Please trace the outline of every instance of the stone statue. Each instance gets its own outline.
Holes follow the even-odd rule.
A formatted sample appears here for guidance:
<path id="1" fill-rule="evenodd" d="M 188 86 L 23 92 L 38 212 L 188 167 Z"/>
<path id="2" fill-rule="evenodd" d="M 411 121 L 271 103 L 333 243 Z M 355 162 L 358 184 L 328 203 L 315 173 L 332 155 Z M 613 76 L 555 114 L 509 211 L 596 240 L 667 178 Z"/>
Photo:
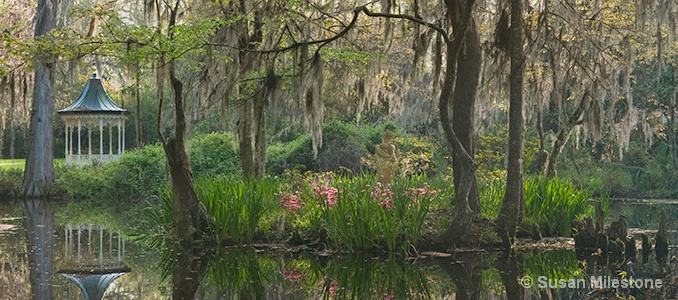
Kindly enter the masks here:
<path id="1" fill-rule="evenodd" d="M 391 131 L 385 131 L 382 137 L 382 143 L 378 145 L 375 151 L 375 156 L 377 175 L 377 180 L 383 184 L 390 184 L 393 180 L 394 175 L 397 167 L 397 162 L 396 147 L 394 143 L 395 134 Z"/>

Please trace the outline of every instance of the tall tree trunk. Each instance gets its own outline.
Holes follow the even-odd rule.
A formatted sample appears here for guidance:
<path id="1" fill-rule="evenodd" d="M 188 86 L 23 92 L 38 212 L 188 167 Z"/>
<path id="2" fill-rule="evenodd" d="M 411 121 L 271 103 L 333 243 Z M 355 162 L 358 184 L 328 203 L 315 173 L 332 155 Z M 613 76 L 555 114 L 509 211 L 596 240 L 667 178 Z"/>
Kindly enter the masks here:
<path id="1" fill-rule="evenodd" d="M 263 87 L 263 92 L 261 96 L 255 98 L 254 109 L 255 131 L 255 153 L 254 157 L 255 171 L 255 175 L 258 179 L 266 175 L 267 142 L 266 119 L 266 108 L 272 97 L 278 84 L 278 79 L 271 67 L 267 72 L 266 78 Z"/>
<path id="2" fill-rule="evenodd" d="M 457 73 L 464 76 L 457 76 L 455 86 L 453 98 L 453 115 L 452 119 L 454 131 L 458 134 L 459 140 L 470 156 L 474 158 L 474 119 L 475 105 L 479 81 L 482 58 L 477 28 L 472 18 L 460 52 L 457 64 Z M 481 214 L 481 209 L 476 182 L 475 174 L 472 179 L 471 186 L 468 198 L 469 205 L 472 211 L 477 214 Z M 453 158 L 453 174 L 455 186 L 459 186 L 463 170 L 459 158 L 455 155 Z"/>
<path id="3" fill-rule="evenodd" d="M 31 120 L 31 147 L 26 162 L 21 195 L 29 197 L 47 195 L 54 183 L 53 144 L 53 126 L 54 94 L 53 90 L 55 62 L 54 58 L 49 56 L 51 54 L 45 54 L 46 56 L 36 56 L 34 63 L 35 74 L 34 93 Z M 56 26 L 56 19 L 58 14 L 59 0 L 37 0 L 38 4 L 35 19 L 35 37 L 46 35 Z"/>
<path id="4" fill-rule="evenodd" d="M 523 49 L 522 0 L 511 0 L 510 54 L 510 74 L 509 82 L 510 86 L 508 160 L 506 189 L 501 209 L 497 221 L 497 229 L 505 245 L 511 246 L 515 238 L 517 227 L 521 222 L 524 208 L 523 151 L 523 132 L 524 128 L 523 105 L 524 50 Z"/>
<path id="5" fill-rule="evenodd" d="M 669 115 L 668 122 L 668 127 L 667 132 L 670 148 L 671 153 L 670 155 L 672 168 L 675 170 L 678 164 L 677 157 L 677 152 L 678 152 L 676 143 L 675 130 L 675 122 L 674 118 L 675 114 L 675 103 L 676 97 L 675 92 L 671 97 L 669 101 L 668 114 Z"/>
<path id="6" fill-rule="evenodd" d="M 136 100 L 135 115 L 135 129 L 137 149 L 141 149 L 143 146 L 142 128 L 141 121 L 140 93 L 140 80 L 141 72 L 140 67 L 139 60 L 137 57 L 135 64 L 135 90 L 134 92 Z"/>
<path id="7" fill-rule="evenodd" d="M 15 134 L 16 136 L 15 129 L 15 120 L 16 98 L 16 83 L 15 72 L 12 72 L 10 79 L 10 105 L 8 113 L 7 122 L 9 138 L 9 156 L 11 159 L 15 159 Z"/>
<path id="8" fill-rule="evenodd" d="M 265 147 L 257 149 L 258 151 L 253 150 L 252 146 L 255 137 L 260 139 L 262 137 L 255 135 L 260 133 L 265 134 L 265 129 L 260 132 L 260 128 L 256 127 L 257 132 L 252 137 L 252 125 L 258 126 L 256 118 L 253 125 L 253 118 L 265 116 L 263 111 L 255 112 L 259 105 L 256 105 L 253 97 L 248 97 L 241 105 L 240 110 L 238 127 L 240 159 L 244 177 L 249 178 L 258 177 L 260 169 L 255 161 L 255 155 L 263 151 L 265 154 Z M 247 19 L 241 20 L 238 25 L 240 27 L 239 46 L 243 49 L 255 49 L 262 40 L 262 28 L 263 24 L 256 13 L 252 23 L 253 27 L 251 36 L 249 25 Z M 245 51 L 239 51 L 239 73 L 241 77 L 256 67 L 255 61 L 257 58 L 256 54 Z M 246 2 L 240 0 L 239 8 L 243 14 L 248 14 Z"/>
<path id="9" fill-rule="evenodd" d="M 254 178 L 256 173 L 254 161 L 254 155 L 252 147 L 253 138 L 252 135 L 252 119 L 253 101 L 251 98 L 246 100 L 241 104 L 238 125 L 239 147 L 239 153 L 244 178 Z"/>
<path id="10" fill-rule="evenodd" d="M 4 141 L 5 133 L 5 127 L 8 119 L 11 112 L 9 110 L 6 115 L 3 110 L 0 110 L 0 158 L 3 158 Z M 0 104 L 5 97 L 5 91 L 9 85 L 8 80 L 8 76 L 4 76 L 0 84 Z"/>

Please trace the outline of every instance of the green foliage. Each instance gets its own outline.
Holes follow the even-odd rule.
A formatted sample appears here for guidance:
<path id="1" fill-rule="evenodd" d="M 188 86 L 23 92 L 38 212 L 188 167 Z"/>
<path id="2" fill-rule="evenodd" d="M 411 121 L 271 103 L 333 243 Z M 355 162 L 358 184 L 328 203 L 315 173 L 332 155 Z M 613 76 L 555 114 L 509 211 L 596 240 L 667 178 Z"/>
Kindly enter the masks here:
<path id="1" fill-rule="evenodd" d="M 194 136 L 189 143 L 190 158 L 193 172 L 196 176 L 205 175 L 236 174 L 241 174 L 241 169 L 239 157 L 234 144 L 234 138 L 232 134 L 223 132 L 214 132 L 209 134 Z"/>
<path id="2" fill-rule="evenodd" d="M 81 167 L 73 166 L 65 166 L 57 168 L 56 185 L 58 189 L 64 192 L 66 196 L 73 198 L 112 198 L 121 199 L 133 197 L 140 198 L 155 194 L 160 187 L 165 181 L 164 153 L 160 144 L 146 146 L 139 151 L 129 151 L 122 155 L 119 160 L 107 163 Z"/>
<path id="3" fill-rule="evenodd" d="M 215 232 L 218 238 L 225 238 L 239 244 L 253 242 L 258 229 L 267 233 L 272 223 L 262 221 L 278 206 L 274 195 L 277 185 L 276 179 L 266 178 L 258 180 L 247 180 L 234 176 L 220 176 L 218 177 L 199 177 L 196 181 L 196 191 L 198 196 L 216 222 Z"/>
<path id="4" fill-rule="evenodd" d="M 291 141 L 271 144 L 268 149 L 268 169 L 271 174 L 280 174 L 289 169 L 301 171 L 325 172 L 329 171 L 347 174 L 358 174 L 365 171 L 365 166 L 370 170 L 374 170 L 374 162 L 371 158 L 371 154 L 380 143 L 383 133 L 388 130 L 395 132 L 398 137 L 396 141 L 399 152 L 399 175 L 405 177 L 424 174 L 431 177 L 441 170 L 446 170 L 448 160 L 443 153 L 444 149 L 435 141 L 422 137 L 408 136 L 395 123 L 389 122 L 382 123 L 372 126 L 360 126 L 335 120 L 324 124 L 324 131 L 323 146 L 319 151 L 317 160 L 313 158 L 310 135 L 304 134 Z"/>
<path id="5" fill-rule="evenodd" d="M 595 204 L 593 205 L 594 198 L 593 194 L 589 189 L 577 187 L 569 181 L 556 178 L 551 179 L 541 176 L 537 176 L 526 179 L 525 184 L 525 207 L 524 222 L 530 225 L 535 224 L 540 226 L 547 224 L 561 235 L 567 235 L 570 231 L 572 222 L 588 216 L 593 216 Z M 479 190 L 484 214 L 489 217 L 496 218 L 503 200 L 505 188 L 505 180 L 496 180 L 487 184 L 480 184 Z M 596 201 L 603 201 L 605 211 L 609 204 L 609 197 L 602 196 Z"/>
<path id="6" fill-rule="evenodd" d="M 479 181 L 478 184 L 479 197 L 481 204 L 482 209 L 482 213 L 489 218 L 496 219 L 500 211 L 503 200 L 505 188 L 505 180 L 495 179 L 488 182 Z"/>
<path id="7" fill-rule="evenodd" d="M 5 199 L 9 199 L 17 195 L 21 189 L 22 184 L 23 180 L 23 170 L 18 168 L 0 168 L 0 198 Z"/>
<path id="8" fill-rule="evenodd" d="M 392 252 L 401 249 L 408 251 L 407 247 L 421 237 L 424 224 L 432 202 L 439 203 L 438 198 L 442 196 L 440 191 L 430 186 L 422 176 L 396 180 L 392 185 L 382 185 L 369 175 L 351 177 L 337 176 L 327 173 L 317 176 L 305 177 L 305 179 L 290 179 L 278 194 L 283 207 L 287 209 L 292 229 L 298 231 L 310 230 L 315 231 L 322 229 L 331 248 L 339 250 L 356 251 L 378 248 L 385 249 Z M 304 226 L 311 226 L 307 230 Z"/>
<path id="9" fill-rule="evenodd" d="M 394 257 L 384 260 L 376 260 L 366 255 L 352 255 L 330 261 L 326 270 L 326 276 L 322 282 L 324 286 L 323 293 L 325 299 L 418 299 L 427 299 L 431 297 L 429 289 L 430 278 L 425 271 L 408 262 L 399 262 Z M 353 266 L 348 268 L 345 266 Z"/>
<path id="10" fill-rule="evenodd" d="M 302 171 L 314 171 L 318 172 L 333 171 L 345 173 L 359 174 L 363 171 L 362 162 L 362 158 L 368 156 L 367 146 L 369 142 L 361 133 L 357 126 L 337 121 L 332 121 L 324 124 L 323 129 L 323 143 L 318 152 L 317 159 L 313 158 L 310 136 L 304 135 L 286 145 L 272 145 L 270 148 L 269 164 L 273 173 L 279 173 L 283 170 L 293 168 Z"/>
<path id="11" fill-rule="evenodd" d="M 254 249 L 239 248 L 221 251 L 207 275 L 206 286 L 216 289 L 206 288 L 204 296 L 208 297 L 211 290 L 220 291 L 219 296 L 223 298 L 237 297 L 251 299 L 266 299 L 266 291 L 274 290 L 285 298 L 290 299 L 426 299 L 436 298 L 429 291 L 433 287 L 448 290 L 446 284 L 435 284 L 447 276 L 434 271 L 434 268 L 423 268 L 422 264 L 398 260 L 395 256 L 384 259 L 376 259 L 368 254 L 357 254 L 345 256 L 336 256 L 327 261 L 319 257 L 302 254 L 293 258 L 281 253 L 268 253 L 264 255 L 257 253 Z"/>
<path id="12" fill-rule="evenodd" d="M 577 188 L 570 182 L 556 178 L 550 179 L 543 177 L 534 177 L 526 180 L 525 185 L 525 223 L 541 225 L 547 223 L 560 234 L 563 235 L 570 232 L 572 222 L 583 218 L 586 216 L 592 216 L 594 211 L 594 205 L 592 205 L 593 195 L 588 189 L 581 189 Z M 606 208 L 610 198 L 603 198 L 599 201 L 603 201 Z"/>
<path id="13" fill-rule="evenodd" d="M 381 185 L 370 175 L 351 177 L 337 176 L 331 173 L 301 175 L 297 173 L 277 178 L 266 178 L 255 180 L 244 180 L 235 176 L 199 177 L 196 181 L 196 192 L 216 223 L 215 233 L 218 239 L 241 244 L 251 244 L 259 234 L 266 234 L 277 231 L 279 237 L 309 240 L 319 238 L 334 250 L 351 251 L 382 249 L 392 252 L 402 249 L 409 252 L 412 246 L 421 236 L 431 205 L 439 205 L 444 202 L 439 199 L 449 195 L 430 186 L 422 176 L 398 180 L 389 186 Z M 173 228 L 171 190 L 167 188 L 160 193 L 163 205 L 153 206 L 151 219 L 157 220 L 159 226 Z"/>

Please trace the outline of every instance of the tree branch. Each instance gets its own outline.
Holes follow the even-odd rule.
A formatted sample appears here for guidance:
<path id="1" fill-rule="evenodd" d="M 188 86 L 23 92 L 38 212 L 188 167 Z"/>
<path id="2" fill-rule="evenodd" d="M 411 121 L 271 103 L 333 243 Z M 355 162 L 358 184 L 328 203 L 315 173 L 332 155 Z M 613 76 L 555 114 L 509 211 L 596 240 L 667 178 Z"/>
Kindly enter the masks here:
<path id="1" fill-rule="evenodd" d="M 428 22 L 422 19 L 418 18 L 414 16 L 402 14 L 380 13 L 370 11 L 365 5 L 360 7 L 356 8 L 354 12 L 362 12 L 371 17 L 379 17 L 401 19 L 405 19 L 418 24 L 426 26 L 436 31 L 443 36 L 445 43 L 449 45 L 451 41 L 449 39 L 448 32 L 441 27 L 433 23 Z"/>

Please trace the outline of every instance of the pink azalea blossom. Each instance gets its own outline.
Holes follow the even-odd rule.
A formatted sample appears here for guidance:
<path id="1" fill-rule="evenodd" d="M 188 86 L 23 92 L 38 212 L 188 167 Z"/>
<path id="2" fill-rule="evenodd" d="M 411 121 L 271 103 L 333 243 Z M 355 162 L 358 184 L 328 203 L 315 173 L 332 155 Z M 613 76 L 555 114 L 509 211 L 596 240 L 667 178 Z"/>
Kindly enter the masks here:
<path id="1" fill-rule="evenodd" d="M 300 200 L 298 196 L 300 193 L 298 192 L 294 194 L 286 192 L 277 192 L 279 193 L 275 193 L 275 195 L 281 197 L 281 203 L 283 207 L 295 213 L 302 208 L 305 204 Z"/>
<path id="2" fill-rule="evenodd" d="M 378 201 L 379 205 L 386 209 L 390 209 L 394 208 L 393 199 L 394 193 L 387 187 L 382 189 L 382 185 L 379 181 L 374 189 L 370 194 L 371 197 L 377 201 Z"/>
<path id="3" fill-rule="evenodd" d="M 301 278 L 305 276 L 306 274 L 301 272 L 296 269 L 292 269 L 284 272 L 283 275 L 284 280 L 291 281 L 293 281 Z"/>
<path id="4" fill-rule="evenodd" d="M 312 183 L 312 188 L 317 198 L 324 200 L 327 205 L 331 208 L 335 206 L 337 202 L 337 198 L 338 190 L 333 187 L 328 187 L 324 185 L 319 185 L 315 183 Z"/>

